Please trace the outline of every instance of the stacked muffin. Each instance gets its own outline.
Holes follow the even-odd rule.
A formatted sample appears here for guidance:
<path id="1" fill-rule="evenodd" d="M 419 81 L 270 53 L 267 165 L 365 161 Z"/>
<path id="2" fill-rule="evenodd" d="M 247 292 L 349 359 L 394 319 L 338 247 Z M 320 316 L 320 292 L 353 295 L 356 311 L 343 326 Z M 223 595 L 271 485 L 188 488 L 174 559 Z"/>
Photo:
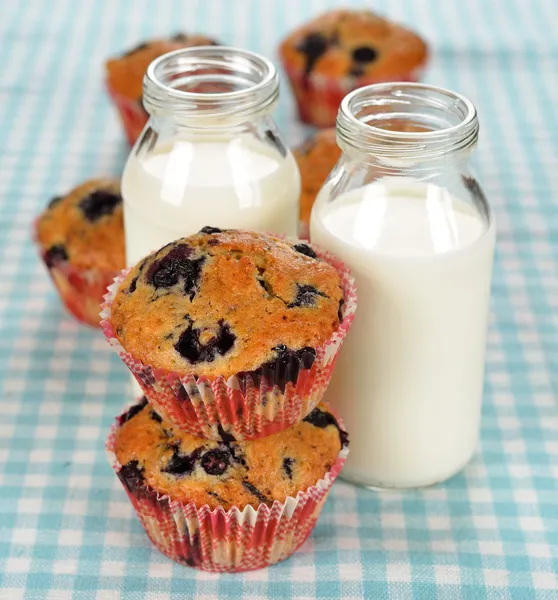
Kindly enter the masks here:
<path id="1" fill-rule="evenodd" d="M 198 234 L 172 242 L 118 277 L 107 295 L 102 315 L 105 335 L 141 385 L 145 396 L 118 419 L 106 443 L 111 460 L 151 540 L 162 552 L 179 562 L 214 571 L 237 571 L 267 566 L 288 557 L 309 536 L 329 489 L 346 458 L 347 437 L 337 419 L 321 401 L 342 342 L 352 321 L 356 305 L 354 281 L 342 263 L 306 244 L 281 240 L 264 234 L 206 227 Z"/>

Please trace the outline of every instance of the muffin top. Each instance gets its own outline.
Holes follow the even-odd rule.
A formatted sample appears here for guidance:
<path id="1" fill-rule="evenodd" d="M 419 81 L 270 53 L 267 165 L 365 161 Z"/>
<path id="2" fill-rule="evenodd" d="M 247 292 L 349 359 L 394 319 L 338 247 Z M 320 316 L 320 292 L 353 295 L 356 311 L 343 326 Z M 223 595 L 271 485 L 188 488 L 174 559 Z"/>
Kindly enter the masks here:
<path id="1" fill-rule="evenodd" d="M 219 45 L 216 41 L 203 35 L 179 33 L 169 38 L 153 40 L 143 43 L 118 57 L 109 59 L 106 63 L 107 82 L 110 89 L 132 99 L 141 99 L 142 93 L 143 77 L 150 63 L 163 54 L 182 48 L 198 46 Z"/>
<path id="2" fill-rule="evenodd" d="M 125 266 L 125 252 L 122 201 L 119 181 L 111 179 L 91 179 L 75 188 L 66 195 L 52 198 L 47 207 L 37 220 L 36 229 L 36 237 L 43 249 L 45 261 L 49 267 L 68 261 L 77 268 L 82 269 L 93 268 L 102 271 L 117 272 Z"/>
<path id="3" fill-rule="evenodd" d="M 336 142 L 336 134 L 334 128 L 319 131 L 300 146 L 293 151 L 300 171 L 301 181 L 300 220 L 308 225 L 313 204 L 315 199 L 323 184 L 339 158 L 341 151 Z"/>
<path id="4" fill-rule="evenodd" d="M 183 374 L 229 377 L 237 373 L 256 370 L 272 361 L 288 361 L 298 356 L 309 369 L 315 357 L 315 347 L 326 341 L 339 326 L 343 296 L 340 277 L 334 267 L 317 257 L 309 245 L 300 243 L 293 245 L 272 236 L 252 232 L 205 227 L 200 233 L 176 241 L 149 256 L 133 268 L 121 283 L 113 301 L 110 320 L 116 336 L 123 348 L 145 364 Z"/>
<path id="5" fill-rule="evenodd" d="M 289 496 L 293 496 L 318 482 L 334 464 L 342 447 L 348 443 L 346 433 L 340 429 L 335 418 L 324 405 L 319 405 L 306 418 L 289 429 L 258 440 L 238 442 L 232 440 L 225 442 L 196 438 L 162 420 L 144 399 L 120 418 L 120 426 L 116 432 L 114 447 L 118 462 L 122 465 L 121 474 L 131 491 L 138 482 L 143 482 L 158 492 L 183 503 L 194 502 L 198 508 L 206 504 L 211 508 L 222 506 L 226 511 L 234 505 L 241 509 L 248 505 L 257 508 L 262 502 L 270 506 L 276 500 L 282 502 Z"/>
<path id="6" fill-rule="evenodd" d="M 403 76 L 423 63 L 427 55 L 427 47 L 418 35 L 367 10 L 335 10 L 326 13 L 297 29 L 281 43 L 280 52 L 282 58 L 294 68 L 302 70 L 308 75 L 316 73 L 331 77 L 377 78 Z"/>

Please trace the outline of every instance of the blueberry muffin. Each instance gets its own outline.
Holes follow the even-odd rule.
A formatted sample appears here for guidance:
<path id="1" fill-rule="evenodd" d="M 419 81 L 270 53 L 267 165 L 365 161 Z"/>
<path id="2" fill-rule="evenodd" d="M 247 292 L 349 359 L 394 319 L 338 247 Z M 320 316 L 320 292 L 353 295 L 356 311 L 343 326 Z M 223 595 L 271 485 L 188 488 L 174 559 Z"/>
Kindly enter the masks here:
<path id="1" fill-rule="evenodd" d="M 331 256 L 300 241 L 286 241 L 264 234 L 206 227 L 198 234 L 175 241 L 149 256 L 117 279 L 104 305 L 102 325 L 105 336 L 130 370 L 159 414 L 195 436 L 223 440 L 233 436 L 236 440 L 256 439 L 285 429 L 305 417 L 322 398 L 329 383 L 338 352 L 353 319 L 356 303 L 354 280 L 345 266 Z"/>
<path id="2" fill-rule="evenodd" d="M 106 60 L 106 83 L 108 91 L 118 110 L 120 118 L 130 144 L 133 145 L 148 120 L 148 116 L 142 105 L 142 93 L 143 77 L 150 63 L 163 54 L 182 48 L 198 46 L 217 45 L 216 41 L 203 35 L 179 33 L 169 38 L 152 40 L 141 44 L 120 56 Z"/>
<path id="3" fill-rule="evenodd" d="M 317 195 L 329 174 L 339 159 L 341 151 L 336 142 L 336 134 L 334 128 L 319 131 L 300 146 L 293 151 L 300 171 L 301 179 L 300 218 L 300 231 L 302 237 L 309 237 L 309 226 L 311 210 Z"/>
<path id="4" fill-rule="evenodd" d="M 280 45 L 279 54 L 290 81 L 298 106 L 300 117 L 303 121 L 321 127 L 334 127 L 339 105 L 343 97 L 352 90 L 369 84 L 390 81 L 412 81 L 417 79 L 427 60 L 427 46 L 418 35 L 367 10 L 335 10 L 326 13 L 299 28 L 288 36 Z"/>
<path id="5" fill-rule="evenodd" d="M 311 532 L 332 485 L 343 466 L 348 452 L 347 437 L 342 425 L 325 405 L 320 405 L 292 428 L 257 441 L 239 442 L 228 439 L 219 442 L 193 437 L 161 418 L 144 398 L 122 415 L 111 429 L 106 446 L 108 458 L 124 487 L 149 538 L 162 553 L 181 564 L 216 572 L 234 572 L 266 567 L 287 558 L 304 542 Z"/>
<path id="6" fill-rule="evenodd" d="M 240 372 L 253 371 L 280 358 L 299 357 L 310 364 L 315 357 L 315 348 L 329 338 L 339 325 L 343 293 L 340 277 L 334 267 L 319 258 L 309 245 L 288 243 L 268 235 L 236 230 L 223 230 L 207 227 L 197 234 L 169 244 L 134 267 L 121 283 L 113 303 L 111 322 L 118 340 L 125 350 L 144 363 L 160 369 L 188 374 L 229 377 Z"/>
<path id="7" fill-rule="evenodd" d="M 67 308 L 80 320 L 94 326 L 99 326 L 100 305 L 107 288 L 125 264 L 125 255 L 122 202 L 119 181 L 111 179 L 94 179 L 85 182 L 65 195 L 52 198 L 45 210 L 36 221 L 35 236 L 46 266 Z"/>
<path id="8" fill-rule="evenodd" d="M 271 506 L 274 501 L 284 502 L 288 496 L 295 497 L 299 491 L 304 491 L 322 478 L 330 470 L 343 446 L 347 444 L 347 434 L 340 429 L 336 419 L 324 405 L 320 405 L 293 427 L 268 437 L 246 442 L 206 440 L 194 437 L 165 421 L 157 414 L 144 398 L 120 418 L 120 426 L 115 435 L 115 452 L 117 460 L 122 465 L 120 476 L 126 482 L 140 482 L 159 493 L 184 504 L 192 502 L 198 507 L 206 505 L 213 509 L 220 506 L 227 510 L 235 506 L 242 510 L 247 504 L 257 508 L 261 503 Z"/>

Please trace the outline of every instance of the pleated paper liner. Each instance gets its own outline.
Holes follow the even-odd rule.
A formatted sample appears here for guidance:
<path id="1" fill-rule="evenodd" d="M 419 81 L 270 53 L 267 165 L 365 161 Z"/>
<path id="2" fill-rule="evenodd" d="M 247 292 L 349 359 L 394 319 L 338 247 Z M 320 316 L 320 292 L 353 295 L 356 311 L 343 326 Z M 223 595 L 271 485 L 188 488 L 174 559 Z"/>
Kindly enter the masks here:
<path id="1" fill-rule="evenodd" d="M 132 99 L 113 90 L 107 82 L 107 90 L 117 110 L 119 118 L 127 139 L 130 146 L 133 146 L 140 135 L 148 120 L 149 116 L 143 107 L 141 99 Z"/>
<path id="2" fill-rule="evenodd" d="M 71 265 L 66 263 L 59 266 L 54 266 L 49 269 L 49 273 L 58 291 L 61 298 L 69 312 L 79 321 L 93 327 L 100 327 L 99 311 L 104 293 L 114 277 L 114 273 L 108 273 L 90 269 L 86 271 L 75 268 Z"/>
<path id="3" fill-rule="evenodd" d="M 426 61 L 411 72 L 395 74 L 388 79 L 368 78 L 353 78 L 349 77 L 339 78 L 328 77 L 319 73 L 313 73 L 308 76 L 304 70 L 291 65 L 286 60 L 283 65 L 289 80 L 296 101 L 300 120 L 307 124 L 322 128 L 335 127 L 337 115 L 342 99 L 350 92 L 357 88 L 372 84 L 393 81 L 400 81 L 415 82 L 420 81 L 425 68 Z"/>
<path id="4" fill-rule="evenodd" d="M 99 313 L 107 288 L 114 281 L 115 271 L 105 271 L 95 268 L 81 269 L 77 268 L 68 261 L 61 261 L 50 266 L 46 258 L 46 253 L 37 240 L 35 223 L 33 227 L 33 240 L 38 246 L 40 255 L 57 290 L 62 301 L 69 312 L 79 321 L 93 327 L 100 327 Z"/>
<path id="5" fill-rule="evenodd" d="M 326 342 L 315 348 L 315 358 L 312 351 L 307 350 L 289 354 L 265 365 L 255 371 L 239 373 L 229 378 L 187 375 L 155 368 L 143 363 L 125 350 L 118 341 L 110 321 L 112 301 L 128 271 L 123 271 L 109 289 L 103 305 L 101 326 L 107 339 L 133 374 L 153 407 L 162 417 L 194 436 L 220 440 L 254 439 L 267 436 L 287 428 L 301 420 L 321 401 L 328 386 L 339 350 L 354 318 L 357 299 L 355 281 L 344 264 L 327 252 L 314 247 L 317 255 L 335 267 L 341 278 L 344 293 L 343 320 L 338 328 Z"/>
<path id="6" fill-rule="evenodd" d="M 184 504 L 173 500 L 167 495 L 160 495 L 151 487 L 139 480 L 133 469 L 128 469 L 119 463 L 116 457 L 114 445 L 116 432 L 120 424 L 119 418 L 110 431 L 106 444 L 107 457 L 120 480 L 149 538 L 159 551 L 176 562 L 208 571 L 219 572 L 236 572 L 264 568 L 287 558 L 299 548 L 311 533 L 331 487 L 342 468 L 348 454 L 348 447 L 342 448 L 333 466 L 316 484 L 292 497 L 287 497 L 284 502 L 275 501 L 270 507 L 262 503 L 257 510 L 250 506 L 241 509 L 234 507 L 226 511 L 222 508 L 211 509 L 208 505 L 198 507 L 193 503 Z M 338 421 L 339 427 L 344 428 L 342 422 Z"/>

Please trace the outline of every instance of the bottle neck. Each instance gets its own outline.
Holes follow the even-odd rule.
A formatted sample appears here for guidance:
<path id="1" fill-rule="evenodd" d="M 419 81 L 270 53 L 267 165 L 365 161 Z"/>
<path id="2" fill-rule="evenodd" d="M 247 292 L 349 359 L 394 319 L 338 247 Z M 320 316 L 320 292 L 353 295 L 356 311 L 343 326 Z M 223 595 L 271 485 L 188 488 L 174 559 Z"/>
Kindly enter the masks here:
<path id="1" fill-rule="evenodd" d="M 433 86 L 404 82 L 372 85 L 357 89 L 343 99 L 337 118 L 337 139 L 342 150 L 356 161 L 374 164 L 395 173 L 408 169 L 431 169 L 442 162 L 447 165 L 465 161 L 477 143 L 479 127 L 476 109 L 468 99 L 456 93 Z"/>
<path id="2" fill-rule="evenodd" d="M 270 113 L 276 104 L 279 93 L 279 81 L 276 69 L 267 59 L 254 53 L 229 47 L 207 46 L 182 49 L 163 55 L 151 63 L 147 70 L 143 84 L 143 103 L 148 113 L 155 118 L 170 118 L 177 124 L 201 130 L 234 128 L 259 119 Z"/>

